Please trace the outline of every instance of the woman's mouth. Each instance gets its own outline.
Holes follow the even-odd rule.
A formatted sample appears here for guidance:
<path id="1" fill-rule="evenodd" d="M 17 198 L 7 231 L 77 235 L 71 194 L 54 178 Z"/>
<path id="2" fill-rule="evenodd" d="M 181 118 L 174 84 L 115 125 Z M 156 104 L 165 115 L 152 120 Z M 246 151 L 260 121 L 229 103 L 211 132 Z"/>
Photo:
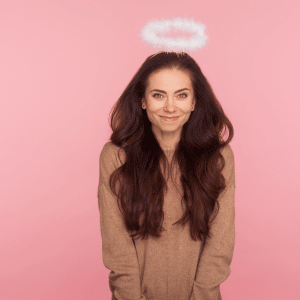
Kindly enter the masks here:
<path id="1" fill-rule="evenodd" d="M 170 122 L 176 121 L 179 117 L 180 116 L 176 117 L 166 117 L 160 116 L 163 121 Z"/>

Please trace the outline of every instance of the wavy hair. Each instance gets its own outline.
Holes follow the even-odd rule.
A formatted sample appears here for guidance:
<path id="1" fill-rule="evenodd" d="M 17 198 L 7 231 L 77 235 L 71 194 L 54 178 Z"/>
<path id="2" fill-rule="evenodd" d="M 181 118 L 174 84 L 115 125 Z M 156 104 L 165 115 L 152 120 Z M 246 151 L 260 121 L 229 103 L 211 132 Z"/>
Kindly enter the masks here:
<path id="1" fill-rule="evenodd" d="M 118 206 L 123 216 L 126 227 L 132 238 L 139 237 L 145 239 L 150 235 L 156 238 L 161 237 L 161 232 L 165 230 L 162 226 L 164 217 L 163 207 L 164 197 L 164 192 L 168 190 L 167 183 L 160 169 L 161 160 L 164 166 L 170 166 L 166 155 L 152 131 L 151 123 L 147 116 L 146 110 L 142 109 L 142 100 L 144 96 L 148 78 L 152 73 L 164 69 L 176 69 L 186 72 L 190 75 L 196 101 L 194 110 L 182 128 L 180 140 L 177 145 L 171 163 L 171 168 L 177 162 L 180 173 L 180 181 L 184 193 L 182 199 L 186 208 L 182 218 L 172 225 L 180 224 L 184 226 L 189 221 L 191 238 L 196 241 L 210 237 L 210 225 L 215 217 L 213 211 L 219 212 L 218 196 L 226 187 L 225 179 L 222 172 L 226 162 L 220 151 L 232 140 L 234 133 L 233 126 L 225 114 L 210 85 L 197 63 L 186 53 L 166 52 L 162 51 L 147 58 L 132 79 L 112 109 L 113 111 L 110 118 L 110 126 L 112 130 L 110 141 L 126 154 L 126 161 L 110 175 L 109 186 L 118 199 Z M 227 140 L 222 139 L 227 128 L 229 133 Z M 116 183 L 121 183 L 117 192 Z"/>

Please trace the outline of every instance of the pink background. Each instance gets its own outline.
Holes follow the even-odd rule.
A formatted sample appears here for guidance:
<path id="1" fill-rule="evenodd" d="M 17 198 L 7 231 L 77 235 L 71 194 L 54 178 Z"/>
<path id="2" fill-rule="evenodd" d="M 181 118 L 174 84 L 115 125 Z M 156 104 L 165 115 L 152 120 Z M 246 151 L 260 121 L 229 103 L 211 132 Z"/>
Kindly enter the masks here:
<path id="1" fill-rule="evenodd" d="M 300 106 L 299 77 L 300 61 L 299 22 L 300 0 L 258 0 L 163 1 L 159 0 L 109 1 L 78 0 L 32 1 L 1 0 L 0 5 L 0 122 L 1 138 L 0 267 L 0 300 L 48 300 L 52 299 L 73 300 L 111 299 L 108 282 L 109 271 L 103 265 L 101 253 L 100 220 L 97 199 L 100 151 L 111 133 L 108 122 L 110 110 L 146 57 L 158 52 L 140 41 L 138 35 L 141 28 L 150 20 L 185 16 L 204 23 L 210 40 L 204 49 L 191 54 L 203 70 L 234 127 L 235 135 L 231 145 L 235 155 L 236 171 L 236 243 L 231 274 L 221 287 L 223 300 L 300 299 L 299 284 L 300 248 L 299 195 L 299 156 Z"/>

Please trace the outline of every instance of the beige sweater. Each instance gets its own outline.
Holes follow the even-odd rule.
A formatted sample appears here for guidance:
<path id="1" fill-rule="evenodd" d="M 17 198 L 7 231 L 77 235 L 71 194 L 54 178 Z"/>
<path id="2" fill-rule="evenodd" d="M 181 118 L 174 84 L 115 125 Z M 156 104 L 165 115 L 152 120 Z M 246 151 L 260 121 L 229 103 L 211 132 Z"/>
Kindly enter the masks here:
<path id="1" fill-rule="evenodd" d="M 225 165 L 223 172 L 228 186 L 219 197 L 219 212 L 212 224 L 211 230 L 212 238 L 206 241 L 204 248 L 202 242 L 191 239 L 188 222 L 184 227 L 172 224 L 181 218 L 183 211 L 181 204 L 181 198 L 172 181 L 168 180 L 169 189 L 164 201 L 164 220 L 163 227 L 167 230 L 162 232 L 162 237 L 156 240 L 150 236 L 145 240 L 133 240 L 126 229 L 122 215 L 117 204 L 117 199 L 109 187 L 109 178 L 112 172 L 121 165 L 117 155 L 118 147 L 109 142 L 104 145 L 100 155 L 100 176 L 98 190 L 98 201 L 100 213 L 100 221 L 102 244 L 102 254 L 104 266 L 111 271 L 109 275 L 109 286 L 112 293 L 112 300 L 222 300 L 220 289 L 220 284 L 228 278 L 235 244 L 235 208 L 234 204 L 235 192 L 235 178 L 234 155 L 230 146 L 225 147 L 222 153 L 225 159 Z M 122 163 L 126 155 L 120 151 Z M 179 176 L 177 171 L 176 184 L 179 184 Z M 184 191 L 179 186 L 180 193 Z"/>

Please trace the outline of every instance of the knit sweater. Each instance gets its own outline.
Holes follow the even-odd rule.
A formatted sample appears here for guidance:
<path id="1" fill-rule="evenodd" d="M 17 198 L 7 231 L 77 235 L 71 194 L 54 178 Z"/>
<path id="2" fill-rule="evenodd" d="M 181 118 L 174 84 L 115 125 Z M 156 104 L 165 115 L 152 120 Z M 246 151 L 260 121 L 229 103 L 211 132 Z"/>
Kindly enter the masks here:
<path id="1" fill-rule="evenodd" d="M 204 243 L 198 240 L 194 241 L 190 235 L 189 221 L 183 228 L 180 224 L 171 226 L 182 217 L 183 211 L 181 201 L 183 190 L 180 183 L 179 172 L 175 172 L 175 186 L 172 180 L 167 181 L 168 191 L 164 198 L 164 219 L 163 226 L 165 230 L 160 238 L 154 238 L 150 236 L 144 240 L 131 238 L 125 226 L 124 220 L 117 203 L 117 199 L 109 187 L 109 178 L 113 171 L 122 165 L 117 155 L 119 147 L 108 141 L 104 146 L 101 152 L 99 161 L 100 169 L 100 175 L 98 189 L 98 202 L 100 214 L 100 224 L 102 243 L 102 255 L 104 266 L 111 271 L 109 275 L 109 286 L 112 293 L 111 300 L 222 300 L 219 285 L 227 279 L 231 271 L 230 266 L 233 255 L 235 240 L 235 177 L 234 154 L 229 144 L 221 151 L 225 161 L 225 166 L 222 172 L 225 178 L 227 187 L 219 196 L 219 211 L 211 225 L 211 238 Z M 120 151 L 120 157 L 124 164 L 125 153 Z M 172 156 L 172 152 L 168 151 L 168 159 Z"/>

